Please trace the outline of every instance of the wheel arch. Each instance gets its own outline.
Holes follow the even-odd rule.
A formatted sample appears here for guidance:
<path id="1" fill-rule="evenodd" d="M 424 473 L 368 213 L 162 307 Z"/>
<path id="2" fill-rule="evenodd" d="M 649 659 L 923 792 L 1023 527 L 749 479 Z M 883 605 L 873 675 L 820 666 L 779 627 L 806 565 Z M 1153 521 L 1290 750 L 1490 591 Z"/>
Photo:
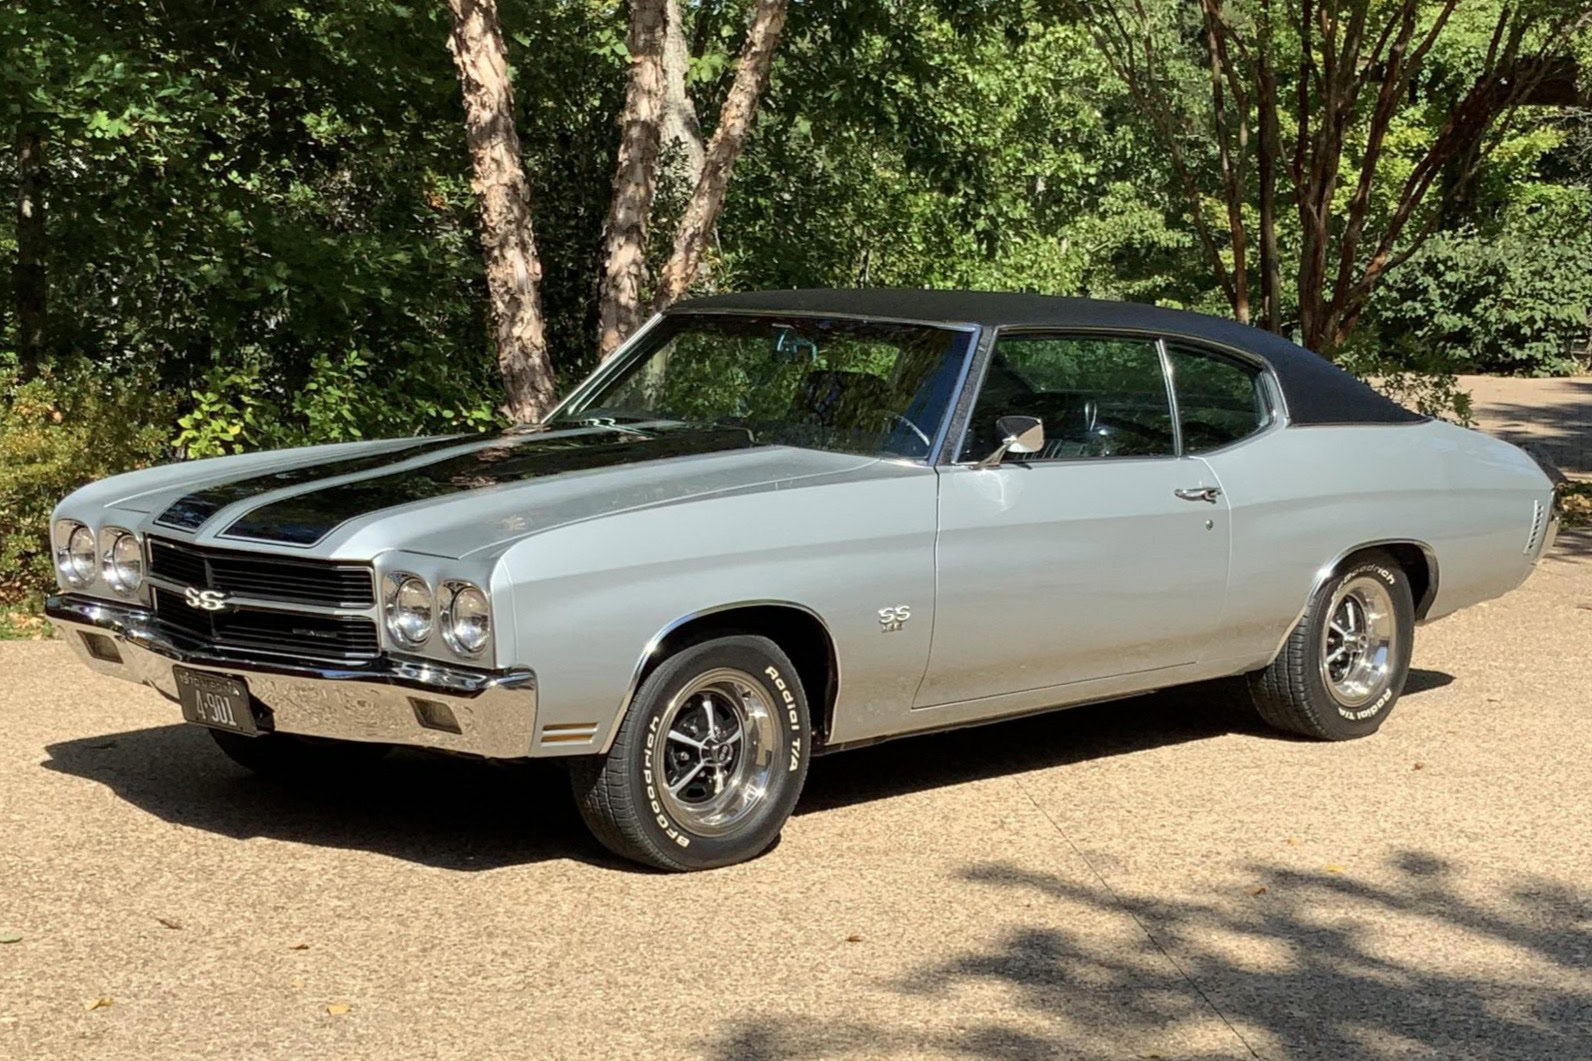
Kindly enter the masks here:
<path id="1" fill-rule="evenodd" d="M 803 604 L 782 600 L 749 600 L 718 605 L 687 613 L 664 625 L 644 646 L 601 752 L 607 753 L 644 680 L 661 662 L 684 647 L 720 636 L 747 634 L 768 637 L 790 657 L 809 699 L 815 740 L 821 747 L 830 732 L 841 677 L 833 634 L 819 613 Z"/>
<path id="2" fill-rule="evenodd" d="M 1370 552 L 1386 552 L 1395 559 L 1410 581 L 1416 622 L 1422 622 L 1429 613 L 1437 594 L 1439 582 L 1439 570 L 1436 550 L 1428 543 L 1414 538 L 1390 538 L 1363 542 L 1342 551 L 1318 569 L 1297 614 L 1271 656 L 1273 660 L 1281 651 L 1293 629 L 1303 617 L 1323 585 L 1357 557 Z"/>

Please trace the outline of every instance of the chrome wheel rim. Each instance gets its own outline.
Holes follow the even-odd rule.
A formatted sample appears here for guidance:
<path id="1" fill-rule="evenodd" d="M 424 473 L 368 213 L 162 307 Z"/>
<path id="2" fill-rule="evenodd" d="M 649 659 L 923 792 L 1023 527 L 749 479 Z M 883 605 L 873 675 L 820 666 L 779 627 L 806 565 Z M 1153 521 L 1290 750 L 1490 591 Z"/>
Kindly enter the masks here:
<path id="1" fill-rule="evenodd" d="M 658 730 L 662 735 L 662 786 L 658 789 L 659 798 L 674 821 L 694 834 L 713 837 L 731 831 L 761 806 L 769 791 L 778 733 L 773 702 L 761 683 L 743 671 L 720 667 L 696 677 L 671 700 L 662 714 Z"/>
<path id="2" fill-rule="evenodd" d="M 1387 689 L 1393 672 L 1396 628 L 1395 614 L 1391 596 L 1384 584 L 1372 575 L 1361 575 L 1348 581 L 1337 590 L 1329 604 L 1328 621 L 1321 634 L 1320 670 L 1324 684 L 1334 699 L 1345 708 L 1357 708 L 1373 701 Z"/>

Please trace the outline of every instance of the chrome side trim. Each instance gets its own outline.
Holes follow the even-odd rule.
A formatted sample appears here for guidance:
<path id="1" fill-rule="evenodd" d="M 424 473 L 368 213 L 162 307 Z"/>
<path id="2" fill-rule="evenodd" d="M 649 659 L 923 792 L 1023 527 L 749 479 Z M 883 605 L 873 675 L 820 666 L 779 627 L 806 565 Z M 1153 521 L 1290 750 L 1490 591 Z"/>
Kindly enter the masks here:
<path id="1" fill-rule="evenodd" d="M 836 642 L 830 627 L 820 614 L 810 607 L 787 600 L 751 599 L 717 605 L 684 614 L 667 623 L 652 636 L 643 648 L 608 733 L 599 751 L 605 755 L 611 747 L 634 699 L 652 657 L 666 638 L 676 630 L 693 621 L 712 615 L 743 608 L 758 607 L 778 607 L 805 613 L 820 625 L 830 646 L 835 702 L 838 703 L 842 677 L 838 654 L 834 649 Z M 809 711 L 813 711 L 812 695 L 809 691 Z"/>
<path id="2" fill-rule="evenodd" d="M 176 700 L 173 665 L 245 677 L 252 695 L 270 710 L 275 731 L 336 739 L 414 745 L 498 758 L 522 758 L 532 755 L 538 704 L 537 678 L 529 668 L 498 671 L 444 665 L 417 659 L 383 656 L 361 667 L 342 667 L 218 652 L 167 633 L 149 610 L 70 594 L 47 597 L 45 611 L 84 664 L 99 673 L 149 686 Z M 426 728 L 418 723 L 411 693 L 449 705 L 461 725 L 458 733 Z M 112 638 L 121 661 L 93 656 L 83 633 Z"/>
<path id="3" fill-rule="evenodd" d="M 1427 590 L 1421 599 L 1413 602 L 1417 624 L 1429 610 L 1437 597 L 1440 570 L 1435 549 L 1429 544 L 1420 540 L 1405 538 L 1389 538 L 1364 542 L 1343 551 L 1317 571 L 1300 610 L 1286 628 L 1276 647 L 1267 660 L 1268 665 L 1277 658 L 1298 624 L 1303 618 L 1317 594 L 1348 557 L 1363 550 L 1388 545 L 1413 545 L 1421 550 L 1426 560 L 1430 578 Z"/>

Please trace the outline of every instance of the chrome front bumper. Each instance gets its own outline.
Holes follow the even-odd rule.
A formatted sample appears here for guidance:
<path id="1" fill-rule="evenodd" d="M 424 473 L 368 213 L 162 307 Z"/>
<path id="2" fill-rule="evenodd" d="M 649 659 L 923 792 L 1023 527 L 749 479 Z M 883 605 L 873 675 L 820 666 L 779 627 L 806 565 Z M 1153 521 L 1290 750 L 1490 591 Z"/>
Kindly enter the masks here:
<path id="1" fill-rule="evenodd" d="M 84 663 L 96 672 L 147 685 L 176 701 L 173 665 L 244 678 L 262 716 L 262 728 L 306 736 L 420 746 L 497 758 L 527 758 L 533 751 L 537 710 L 535 674 L 528 670 L 488 671 L 385 658 L 362 667 L 341 668 L 288 659 L 274 660 L 218 654 L 214 648 L 177 641 L 158 625 L 150 610 L 74 595 L 48 597 L 45 613 Z M 456 731 L 444 726 L 450 713 Z"/>

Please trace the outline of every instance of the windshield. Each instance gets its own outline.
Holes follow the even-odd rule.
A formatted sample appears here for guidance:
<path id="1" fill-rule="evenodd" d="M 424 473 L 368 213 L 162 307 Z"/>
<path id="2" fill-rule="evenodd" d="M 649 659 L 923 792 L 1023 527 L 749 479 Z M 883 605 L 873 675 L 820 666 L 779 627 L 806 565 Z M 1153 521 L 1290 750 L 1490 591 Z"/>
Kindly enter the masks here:
<path id="1" fill-rule="evenodd" d="M 555 418 L 554 422 L 583 422 L 602 418 L 619 424 L 664 421 L 734 425 L 749 430 L 755 441 L 871 455 L 927 458 L 952 400 L 971 341 L 970 333 L 931 326 L 822 318 L 681 314 L 666 318 L 644 338 L 644 347 L 623 370 Z"/>

